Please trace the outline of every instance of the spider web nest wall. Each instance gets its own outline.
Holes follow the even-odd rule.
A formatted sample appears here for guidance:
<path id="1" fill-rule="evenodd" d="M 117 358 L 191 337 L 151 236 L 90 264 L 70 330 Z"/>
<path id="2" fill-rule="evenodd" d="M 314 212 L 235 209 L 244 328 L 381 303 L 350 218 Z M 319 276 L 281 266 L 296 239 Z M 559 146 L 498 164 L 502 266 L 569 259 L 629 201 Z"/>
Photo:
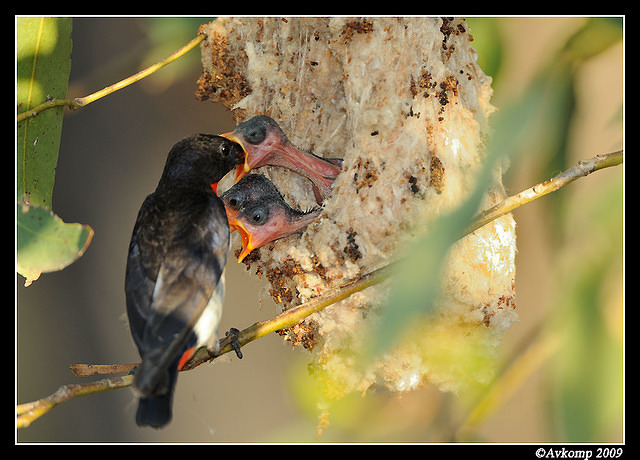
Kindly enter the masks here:
<path id="1" fill-rule="evenodd" d="M 202 26 L 208 37 L 201 45 L 203 70 L 196 97 L 225 104 L 238 123 L 260 113 L 275 118 L 293 143 L 322 157 L 342 157 L 345 161 L 319 219 L 307 227 L 301 235 L 294 235 L 254 251 L 244 262 L 250 273 L 266 281 L 265 291 L 283 310 L 394 261 L 441 213 L 458 205 L 470 193 L 475 175 L 483 161 L 483 138 L 488 134 L 488 118 L 491 113 L 491 79 L 478 67 L 467 24 L 460 18 L 224 18 Z M 456 243 L 441 274 L 442 293 L 438 299 L 438 320 L 414 327 L 404 342 L 368 367 L 356 366 L 354 355 L 374 323 L 393 280 L 369 288 L 314 315 L 301 324 L 281 333 L 286 340 L 311 351 L 311 367 L 329 396 L 338 397 L 352 391 L 365 391 L 375 385 L 394 391 L 408 390 L 430 383 L 454 392 L 472 383 L 488 382 L 503 332 L 515 322 L 515 223 L 510 215 L 497 220 Z M 260 171 L 272 179 L 291 206 L 305 209 L 315 204 L 309 181 L 284 169 L 267 167 Z M 486 208 L 504 198 L 500 169 L 496 171 L 483 201 Z"/>

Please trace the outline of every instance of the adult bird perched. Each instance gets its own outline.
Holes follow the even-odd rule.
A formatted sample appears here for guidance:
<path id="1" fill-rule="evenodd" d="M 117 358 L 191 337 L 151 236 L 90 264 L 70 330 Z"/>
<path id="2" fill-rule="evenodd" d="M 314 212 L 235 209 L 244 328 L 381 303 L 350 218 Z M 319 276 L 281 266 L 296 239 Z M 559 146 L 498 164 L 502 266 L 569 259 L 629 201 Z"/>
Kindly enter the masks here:
<path id="1" fill-rule="evenodd" d="M 271 181 L 261 174 L 248 174 L 221 196 L 224 203 L 226 212 L 230 227 L 240 232 L 243 249 L 238 259 L 239 263 L 253 250 L 275 240 L 295 233 L 313 221 L 320 214 L 321 208 L 314 208 L 305 212 L 291 208 Z"/>
<path id="2" fill-rule="evenodd" d="M 212 351 L 217 350 L 217 330 L 222 312 L 224 289 L 224 272 L 229 246 L 230 231 L 223 203 L 216 193 L 217 182 L 242 161 L 243 153 L 238 145 L 220 136 L 198 134 L 181 140 L 169 152 L 163 172 L 155 191 L 146 198 L 141 207 L 134 227 L 128 254 L 125 285 L 127 311 L 131 332 L 142 359 L 135 372 L 133 386 L 140 398 L 135 421 L 140 426 L 162 427 L 171 420 L 173 394 L 179 370 L 198 347 L 205 346 Z"/>
<path id="3" fill-rule="evenodd" d="M 325 159 L 294 146 L 288 139 L 276 121 L 266 115 L 258 115 L 236 126 L 235 131 L 220 135 L 240 144 L 246 153 L 244 165 L 238 166 L 236 173 L 236 183 L 252 169 L 267 165 L 284 167 L 292 170 L 310 179 L 313 184 L 314 194 L 317 202 L 320 203 L 329 195 L 333 182 L 341 170 L 342 159 Z"/>

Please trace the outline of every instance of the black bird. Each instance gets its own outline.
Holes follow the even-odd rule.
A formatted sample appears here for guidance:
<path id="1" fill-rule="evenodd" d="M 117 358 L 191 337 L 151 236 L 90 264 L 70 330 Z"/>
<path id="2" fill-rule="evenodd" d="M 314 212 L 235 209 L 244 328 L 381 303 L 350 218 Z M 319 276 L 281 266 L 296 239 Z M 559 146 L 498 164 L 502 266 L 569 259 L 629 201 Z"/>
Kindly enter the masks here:
<path id="1" fill-rule="evenodd" d="M 220 136 L 199 134 L 181 139 L 169 152 L 162 175 L 155 191 L 146 198 L 141 207 L 133 231 L 128 254 L 125 285 L 127 311 L 131 332 L 142 359 L 135 372 L 133 387 L 140 398 L 135 421 L 140 426 L 162 427 L 170 421 L 172 416 L 172 400 L 178 372 L 197 348 L 204 346 L 215 352 L 217 345 L 217 330 L 222 312 L 224 291 L 224 272 L 229 246 L 229 227 L 223 203 L 216 193 L 217 183 L 242 161 L 244 155 L 240 146 Z"/>
<path id="2" fill-rule="evenodd" d="M 272 182 L 261 174 L 250 174 L 245 176 L 236 184 L 224 193 L 221 197 L 224 203 L 229 224 L 232 230 L 238 230 L 241 236 L 243 249 L 238 259 L 239 263 L 253 250 L 275 240 L 292 234 L 300 230 L 314 220 L 319 214 L 321 209 L 316 207 L 308 211 L 299 211 L 290 207 Z"/>
<path id="3" fill-rule="evenodd" d="M 251 170 L 265 165 L 280 166 L 290 169 L 310 179 L 312 183 L 316 201 L 320 204 L 330 193 L 332 184 L 341 170 L 342 159 L 325 159 L 294 146 L 288 139 L 276 121 L 265 115 L 258 115 L 236 126 L 235 130 L 221 135 L 241 145 L 245 152 L 245 161 L 243 166 L 237 166 L 236 177 L 236 183 Z"/>

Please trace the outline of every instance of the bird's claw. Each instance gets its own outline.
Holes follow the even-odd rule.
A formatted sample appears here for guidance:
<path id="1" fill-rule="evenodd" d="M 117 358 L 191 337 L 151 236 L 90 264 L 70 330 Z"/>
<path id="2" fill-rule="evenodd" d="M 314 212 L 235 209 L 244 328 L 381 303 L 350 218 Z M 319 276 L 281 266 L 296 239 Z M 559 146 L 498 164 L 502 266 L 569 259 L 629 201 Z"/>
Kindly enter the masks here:
<path id="1" fill-rule="evenodd" d="M 243 355 L 240 349 L 240 344 L 238 340 L 239 330 L 235 328 L 231 328 L 228 332 L 225 333 L 225 337 L 226 336 L 232 335 L 233 336 L 230 343 L 231 346 L 235 352 L 238 358 L 238 359 L 242 359 Z"/>

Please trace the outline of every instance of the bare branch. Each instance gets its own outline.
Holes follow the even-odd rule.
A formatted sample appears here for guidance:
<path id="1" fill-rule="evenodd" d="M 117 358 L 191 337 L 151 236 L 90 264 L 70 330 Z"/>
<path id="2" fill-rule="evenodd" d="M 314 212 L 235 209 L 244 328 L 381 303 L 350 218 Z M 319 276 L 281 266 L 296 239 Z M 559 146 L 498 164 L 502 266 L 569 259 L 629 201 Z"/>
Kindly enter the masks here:
<path id="1" fill-rule="evenodd" d="M 294 326 L 308 316 L 321 310 L 328 306 L 345 299 L 353 294 L 383 281 L 391 276 L 394 264 L 390 264 L 367 274 L 357 280 L 344 284 L 333 290 L 296 307 L 287 310 L 272 319 L 256 323 L 240 332 L 237 337 L 240 346 L 243 346 L 259 338 L 276 331 Z M 182 370 L 190 370 L 205 362 L 209 361 L 233 350 L 231 345 L 232 337 L 225 337 L 220 343 L 220 351 L 214 355 L 210 354 L 205 348 L 201 348 L 185 366 Z"/>
<path id="2" fill-rule="evenodd" d="M 270 320 L 259 322 L 240 332 L 237 338 L 241 347 L 269 333 L 294 326 L 306 317 L 350 296 L 370 286 L 377 284 L 391 276 L 393 268 L 393 263 L 372 272 L 355 281 L 344 284 L 332 291 L 297 307 L 287 310 Z M 579 178 L 601 169 L 621 164 L 623 160 L 623 150 L 608 154 L 599 155 L 591 159 L 578 161 L 577 165 L 554 177 L 506 199 L 497 205 L 479 214 L 466 231 L 462 234 L 461 238 L 513 210 L 561 188 Z M 227 337 L 220 341 L 220 351 L 214 355 L 210 355 L 205 348 L 200 349 L 182 370 L 190 370 L 203 363 L 214 359 L 233 350 L 231 346 L 231 337 Z"/>
<path id="3" fill-rule="evenodd" d="M 285 311 L 272 319 L 256 323 L 240 332 L 237 337 L 240 347 L 245 345 L 272 332 L 291 327 L 310 315 L 319 311 L 356 293 L 387 279 L 393 274 L 395 262 L 367 274 L 356 280 L 345 284 L 325 294 L 298 306 Z M 479 214 L 461 237 L 466 236 L 486 224 L 522 206 L 563 187 L 577 179 L 588 175 L 598 170 L 623 164 L 623 150 L 611 154 L 599 155 L 591 159 L 579 161 L 577 165 L 554 177 L 508 198 L 497 205 Z M 64 385 L 53 394 L 34 402 L 17 405 L 17 428 L 25 427 L 60 403 L 75 397 L 131 386 L 133 379 L 132 375 L 121 376 L 81 385 Z M 129 372 L 138 364 L 102 365 L 73 364 L 71 368 L 74 375 L 81 377 L 92 375 L 103 375 Z M 220 351 L 212 356 L 205 348 L 201 348 L 181 370 L 189 370 L 233 350 L 231 343 L 232 337 L 226 337 L 220 341 Z"/>
<path id="4" fill-rule="evenodd" d="M 128 373 L 139 364 L 116 364 L 106 365 L 84 364 L 72 364 L 70 367 L 72 373 L 77 377 L 85 377 L 97 375 L 115 375 Z"/>
<path id="5" fill-rule="evenodd" d="M 623 151 L 620 150 L 613 153 L 597 155 L 598 156 L 585 160 L 581 160 L 573 167 L 557 175 L 550 179 L 536 185 L 506 199 L 493 207 L 482 212 L 475 218 L 468 232 L 468 234 L 515 209 L 533 201 L 552 192 L 556 191 L 581 177 L 586 176 L 594 172 L 608 167 L 620 165 L 623 161 Z"/>
<path id="6" fill-rule="evenodd" d="M 78 396 L 82 396 L 130 386 L 133 381 L 133 375 L 127 375 L 127 376 L 105 379 L 87 384 L 77 385 L 79 384 L 62 385 L 56 392 L 49 396 L 33 402 L 22 404 L 17 406 L 17 428 L 24 428 L 29 426 L 32 422 L 46 413 L 61 403 Z"/>

